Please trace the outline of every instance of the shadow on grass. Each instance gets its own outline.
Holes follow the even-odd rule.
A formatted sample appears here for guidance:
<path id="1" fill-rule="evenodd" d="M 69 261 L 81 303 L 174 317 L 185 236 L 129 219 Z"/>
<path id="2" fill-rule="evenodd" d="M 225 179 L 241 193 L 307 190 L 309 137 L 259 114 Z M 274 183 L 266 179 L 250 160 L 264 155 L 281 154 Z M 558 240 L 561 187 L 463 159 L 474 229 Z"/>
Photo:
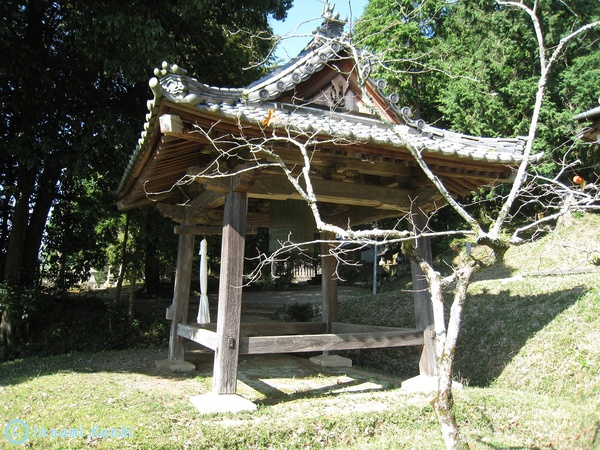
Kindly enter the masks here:
<path id="1" fill-rule="evenodd" d="M 256 403 L 266 405 L 272 405 L 300 399 L 332 397 L 346 393 L 364 393 L 388 390 L 398 387 L 400 381 L 389 377 L 366 373 L 349 368 L 345 370 L 324 368 L 313 364 L 304 357 L 292 355 L 244 355 L 239 363 L 238 380 L 262 396 Z M 167 348 L 162 349 L 134 349 L 107 351 L 94 353 L 77 353 L 48 357 L 33 357 L 0 364 L 0 386 L 20 385 L 36 378 L 65 373 L 91 374 L 96 373 L 136 373 L 159 379 L 175 382 L 187 381 L 192 382 L 199 378 L 207 378 L 207 383 L 198 382 L 198 389 L 205 389 L 212 372 L 214 356 L 212 352 L 202 351 L 190 351 L 186 353 L 186 360 L 195 363 L 197 371 L 187 374 L 157 372 L 153 361 L 167 358 Z M 243 388 L 238 390 L 241 395 L 247 395 Z M 156 389 L 164 389 L 165 385 L 159 384 Z"/>
<path id="2" fill-rule="evenodd" d="M 386 391 L 398 387 L 395 384 L 386 382 L 376 378 L 369 378 L 350 372 L 331 372 L 323 371 L 317 374 L 322 377 L 319 384 L 319 379 L 308 380 L 300 381 L 299 386 L 290 392 L 283 391 L 278 389 L 275 395 L 272 384 L 267 380 L 243 376 L 239 379 L 244 382 L 257 391 L 262 393 L 266 397 L 256 403 L 270 406 L 295 400 L 316 398 L 333 397 L 348 394 L 361 394 Z M 317 381 L 317 386 L 310 381 Z M 323 384 L 324 379 L 328 381 Z"/>
<path id="3" fill-rule="evenodd" d="M 110 350 L 91 353 L 83 352 L 75 352 L 63 355 L 49 356 L 36 356 L 0 363 L 0 385 L 5 386 L 26 383 L 32 379 L 62 373 L 79 373 L 88 374 L 105 372 L 110 373 L 136 373 L 153 376 L 164 376 L 157 372 L 153 361 L 167 358 L 167 348 L 145 348 L 140 349 Z M 165 378 L 174 378 L 183 379 L 192 377 L 182 374 L 164 375 Z"/>
<path id="4" fill-rule="evenodd" d="M 245 385 L 263 396 L 255 403 L 266 405 L 272 405 L 300 399 L 331 397 L 343 394 L 351 393 L 356 394 L 383 391 L 400 387 L 401 380 L 388 376 L 367 372 L 354 368 L 325 368 L 312 363 L 307 359 L 315 353 L 303 354 L 283 354 L 243 355 L 239 363 L 238 380 Z M 190 355 L 186 359 L 193 361 L 200 370 L 195 375 L 203 377 L 212 377 L 212 359 L 209 363 L 205 355 Z M 238 393 L 244 394 L 244 389 L 238 387 Z"/>
<path id="5" fill-rule="evenodd" d="M 475 273 L 473 277 L 472 282 L 483 280 L 497 280 L 510 278 L 514 276 L 518 273 L 518 271 L 508 266 L 503 262 L 498 262 L 492 266 L 482 271 Z"/>
<path id="6" fill-rule="evenodd" d="M 540 450 L 544 447 L 530 446 L 524 447 L 523 445 L 517 446 L 508 446 L 504 445 L 498 446 L 487 443 L 479 439 L 475 440 L 477 441 L 478 445 L 491 450 L 524 450 L 522 449 L 526 448 L 529 450 Z"/>
<path id="7" fill-rule="evenodd" d="M 487 387 L 496 379 L 511 360 L 533 336 L 579 299 L 589 288 L 584 286 L 541 294 L 517 294 L 508 283 L 506 289 L 483 290 L 480 294 L 470 295 L 465 304 L 462 328 L 455 360 L 455 375 L 461 380 L 473 386 Z M 62 371 L 89 373 L 98 372 L 134 372 L 167 378 L 189 379 L 191 375 L 170 375 L 158 374 L 154 367 L 154 360 L 167 358 L 166 348 L 154 346 L 153 348 L 112 351 L 102 351 L 95 353 L 73 353 L 46 358 L 31 357 L 21 361 L 0 363 L 0 385 L 17 384 L 32 378 Z M 352 312 L 357 316 L 347 322 L 366 323 L 373 325 L 390 325 L 390 321 L 400 323 L 404 320 L 414 321 L 411 293 L 405 293 L 392 297 L 368 298 L 361 302 L 366 304 L 361 308 L 359 298 L 348 301 L 351 311 L 345 312 L 346 307 L 340 309 L 340 313 Z M 373 349 L 345 352 L 356 364 L 400 378 L 408 378 L 418 374 L 418 355 L 415 348 Z M 291 394 L 282 393 L 267 387 L 260 379 L 268 378 L 268 369 L 256 375 L 253 380 L 244 376 L 243 363 L 240 367 L 240 379 L 259 392 L 275 401 L 279 398 L 289 399 Z M 80 343 L 85 344 L 87 336 L 98 332 L 106 325 L 102 323 L 93 324 L 92 313 L 88 308 L 84 323 L 86 329 Z M 212 355 L 206 361 L 196 364 L 203 374 L 208 366 L 212 375 Z M 320 395 L 328 390 L 319 388 L 313 393 L 298 392 L 295 397 Z M 281 378 L 302 377 L 291 369 L 287 373 L 282 369 Z M 70 311 L 73 315 L 83 310 Z M 378 317 L 381 323 L 371 318 Z M 318 369 L 312 376 L 318 376 Z"/>
<path id="8" fill-rule="evenodd" d="M 520 351 L 532 337 L 578 300 L 589 288 L 585 286 L 577 286 L 571 289 L 540 294 L 517 294 L 508 287 L 491 293 L 487 288 L 478 294 L 470 295 L 465 302 L 461 332 L 456 353 L 454 369 L 455 376 L 473 386 L 485 387 L 490 385 L 502 372 L 507 365 Z"/>

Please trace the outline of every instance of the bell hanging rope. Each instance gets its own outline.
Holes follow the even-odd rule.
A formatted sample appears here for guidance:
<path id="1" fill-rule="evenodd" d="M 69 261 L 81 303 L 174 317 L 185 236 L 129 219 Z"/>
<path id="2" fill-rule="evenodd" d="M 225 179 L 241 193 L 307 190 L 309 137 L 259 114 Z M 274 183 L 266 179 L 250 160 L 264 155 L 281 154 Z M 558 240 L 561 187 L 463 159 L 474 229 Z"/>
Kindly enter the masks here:
<path id="1" fill-rule="evenodd" d="M 199 271 L 200 289 L 201 293 L 199 302 L 199 306 L 197 318 L 197 323 L 202 324 L 210 323 L 210 315 L 207 291 L 207 243 L 206 239 L 203 239 L 200 244 L 200 267 Z"/>

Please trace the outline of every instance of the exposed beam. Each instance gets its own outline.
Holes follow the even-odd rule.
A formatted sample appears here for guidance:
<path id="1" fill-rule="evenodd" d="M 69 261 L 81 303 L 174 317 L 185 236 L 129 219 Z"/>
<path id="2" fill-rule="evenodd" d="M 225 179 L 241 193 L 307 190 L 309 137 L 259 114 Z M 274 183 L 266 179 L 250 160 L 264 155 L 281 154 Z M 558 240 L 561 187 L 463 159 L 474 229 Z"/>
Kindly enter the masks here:
<path id="1" fill-rule="evenodd" d="M 157 209 L 163 216 L 169 218 L 177 223 L 181 223 L 184 218 L 197 225 L 217 225 L 223 223 L 223 209 L 208 209 L 196 210 L 193 215 L 185 216 L 188 206 L 165 204 L 158 204 Z M 247 221 L 249 225 L 265 228 L 269 226 L 269 213 L 249 212 L 247 216 Z"/>
<path id="2" fill-rule="evenodd" d="M 331 213 L 327 213 L 323 214 L 323 218 L 329 223 L 342 227 L 353 227 L 383 219 L 390 218 L 398 218 L 405 214 L 401 211 L 395 211 L 370 208 L 362 208 L 356 207 L 346 211 Z"/>
<path id="3" fill-rule="evenodd" d="M 189 210 L 187 213 L 192 216 L 196 211 L 203 209 L 212 209 L 223 205 L 225 200 L 225 194 L 220 192 L 212 191 L 205 191 L 201 193 L 190 202 L 189 203 Z"/>
<path id="4" fill-rule="evenodd" d="M 347 350 L 369 348 L 382 348 L 423 345 L 423 331 L 417 330 L 398 330 L 396 331 L 376 331 L 365 333 L 354 333 L 307 335 L 259 336 L 255 337 L 241 338 L 240 347 L 240 354 L 259 354 L 305 352 Z"/>
<path id="5" fill-rule="evenodd" d="M 257 323 L 241 324 L 241 329 L 239 347 L 239 354 L 264 354 L 342 350 L 423 345 L 423 331 L 414 329 L 383 327 L 375 327 L 366 325 L 356 326 L 334 322 L 332 326 L 333 333 L 324 333 L 324 323 L 309 323 L 271 324 Z M 192 340 L 214 350 L 217 346 L 217 339 L 213 324 L 207 326 L 195 324 L 179 325 L 179 336 Z"/>
<path id="6" fill-rule="evenodd" d="M 224 195 L 231 191 L 240 192 L 248 192 L 252 187 L 255 181 L 260 174 L 260 170 L 255 163 L 244 163 L 228 170 L 232 175 L 223 174 L 216 175 L 204 174 L 205 168 L 197 166 L 192 166 L 187 169 L 187 175 L 195 177 L 195 181 L 203 185 L 205 189 L 223 194 Z"/>
<path id="7" fill-rule="evenodd" d="M 214 235 L 219 235 L 223 233 L 223 226 L 174 226 L 174 233 L 178 235 L 181 234 L 190 234 L 203 236 Z M 251 234 L 258 234 L 258 226 L 247 226 L 245 233 L 246 235 Z"/>
<path id="8" fill-rule="evenodd" d="M 185 212 L 186 208 L 185 206 L 165 204 L 163 203 L 157 203 L 156 207 L 158 211 L 162 216 L 170 219 L 180 224 L 185 218 Z"/>
<path id="9" fill-rule="evenodd" d="M 410 208 L 409 195 L 417 197 L 416 193 L 410 190 L 362 184 L 356 184 L 320 179 L 311 180 L 318 202 L 336 203 L 357 206 L 365 206 L 388 210 L 401 210 Z M 291 199 L 302 200 L 302 196 L 298 193 L 284 176 L 266 175 L 259 178 L 248 192 L 249 198 L 276 200 L 286 200 Z"/>

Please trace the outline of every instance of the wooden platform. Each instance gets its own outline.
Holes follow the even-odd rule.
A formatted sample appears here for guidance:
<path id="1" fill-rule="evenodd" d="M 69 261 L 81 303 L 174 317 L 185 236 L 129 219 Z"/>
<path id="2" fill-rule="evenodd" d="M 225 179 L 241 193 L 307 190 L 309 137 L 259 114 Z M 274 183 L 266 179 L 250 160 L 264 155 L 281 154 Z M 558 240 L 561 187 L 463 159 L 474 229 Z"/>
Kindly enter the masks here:
<path id="1" fill-rule="evenodd" d="M 424 345 L 423 331 L 412 329 L 348 324 L 337 322 L 331 323 L 331 333 L 326 333 L 326 322 L 305 322 L 283 323 L 263 322 L 265 323 L 242 323 L 241 327 L 239 347 L 239 354 L 264 354 L 306 352 L 409 346 Z M 179 323 L 177 329 L 177 334 L 204 346 L 214 351 L 217 345 L 216 323 L 203 325 Z M 238 344 L 231 339 L 228 344 L 232 349 Z"/>

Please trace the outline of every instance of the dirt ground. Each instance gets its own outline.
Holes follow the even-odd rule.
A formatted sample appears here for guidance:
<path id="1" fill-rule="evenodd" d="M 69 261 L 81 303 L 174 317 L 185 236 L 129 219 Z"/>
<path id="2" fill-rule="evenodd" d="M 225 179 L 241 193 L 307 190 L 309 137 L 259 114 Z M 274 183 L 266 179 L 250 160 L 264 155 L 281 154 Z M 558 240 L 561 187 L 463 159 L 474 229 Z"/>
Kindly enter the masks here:
<path id="1" fill-rule="evenodd" d="M 280 401 L 282 397 L 302 395 L 317 395 L 321 392 L 333 390 L 337 392 L 367 392 L 384 390 L 400 386 L 401 380 L 397 378 L 369 372 L 356 367 L 336 369 L 325 368 L 312 363 L 309 358 L 315 354 L 277 354 L 273 355 L 244 355 L 240 357 L 238 371 L 238 389 L 242 395 L 252 400 L 258 400 L 262 402 Z M 186 360 L 195 364 L 196 372 L 187 375 L 164 373 L 159 373 L 154 366 L 154 361 L 167 358 L 167 349 L 147 349 L 133 350 L 135 357 L 105 361 L 113 366 L 112 370 L 132 371 L 156 376 L 140 380 L 140 389 L 165 389 L 175 394 L 198 391 L 198 378 L 212 378 L 213 361 L 214 357 L 213 352 L 192 342 L 186 342 Z M 287 305 L 308 303 L 318 307 L 321 303 L 321 286 L 304 285 L 281 291 L 248 291 L 243 293 L 242 302 L 242 322 L 250 322 L 281 321 L 277 312 Z M 369 293 L 363 288 L 340 286 L 338 292 L 339 302 L 354 296 Z M 189 307 L 189 321 L 194 323 L 198 309 L 199 296 L 192 294 Z M 209 302 L 211 313 L 211 321 L 216 321 L 218 301 L 217 295 L 209 293 Z M 168 307 L 171 303 L 171 298 L 154 299 L 153 306 L 159 309 Z"/>

